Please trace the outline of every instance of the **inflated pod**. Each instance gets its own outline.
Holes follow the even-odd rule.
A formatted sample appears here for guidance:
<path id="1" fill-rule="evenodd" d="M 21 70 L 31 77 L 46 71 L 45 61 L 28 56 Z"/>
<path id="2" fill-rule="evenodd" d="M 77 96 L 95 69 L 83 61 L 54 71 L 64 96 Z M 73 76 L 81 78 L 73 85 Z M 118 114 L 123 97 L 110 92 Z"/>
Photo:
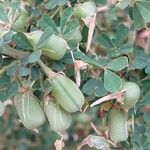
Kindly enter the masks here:
<path id="1" fill-rule="evenodd" d="M 125 103 L 121 106 L 125 109 L 129 109 L 135 106 L 140 97 L 140 90 L 139 86 L 135 83 L 131 82 L 126 82 L 124 83 L 123 84 L 122 89 L 126 89 L 128 91 L 126 91 L 123 103 Z"/>
<path id="2" fill-rule="evenodd" d="M 72 113 L 80 110 L 84 103 L 84 97 L 82 93 L 75 83 L 72 80 L 65 76 L 60 74 L 57 74 L 51 81 L 52 86 L 53 86 L 52 90 L 52 94 L 55 98 L 65 110 Z"/>
<path id="3" fill-rule="evenodd" d="M 50 124 L 50 126 L 52 130 L 58 133 L 60 133 L 68 128 L 69 128 L 70 125 L 72 120 L 71 117 L 70 113 L 66 112 L 59 104 L 52 100 L 50 100 L 46 105 L 45 103 L 44 110 L 45 112 L 47 117 Z"/>
<path id="4" fill-rule="evenodd" d="M 92 16 L 96 13 L 97 7 L 96 9 L 96 4 L 94 2 L 90 1 L 86 2 L 85 2 L 81 4 L 76 6 L 75 9 L 74 16 L 79 19 L 85 18 L 91 16 Z"/>
<path id="5" fill-rule="evenodd" d="M 4 103 L 0 101 L 0 116 L 2 116 L 5 110 L 5 108 Z"/>
<path id="6" fill-rule="evenodd" d="M 44 112 L 41 107 L 36 97 L 29 92 L 26 92 L 22 94 L 19 93 L 15 95 L 17 96 L 14 97 L 14 104 L 18 113 L 18 114 L 20 118 L 20 119 L 25 127 L 29 129 L 35 129 L 44 123 L 46 119 Z"/>
<path id="7" fill-rule="evenodd" d="M 109 133 L 110 139 L 116 143 L 118 142 L 125 141 L 128 137 L 127 121 L 127 113 L 125 111 L 116 109 L 112 109 L 110 112 L 108 117 L 109 121 Z"/>
<path id="8" fill-rule="evenodd" d="M 61 59 L 65 54 L 68 46 L 66 41 L 62 38 L 58 36 L 54 35 L 50 35 L 52 36 L 42 44 L 41 43 L 40 47 L 37 47 L 37 49 L 41 49 L 42 50 L 42 54 L 50 58 L 50 59 L 57 60 Z M 34 31 L 28 34 L 26 34 L 28 37 L 34 48 L 35 47 L 36 49 L 36 46 L 39 40 L 43 33 L 43 31 L 37 30 L 39 31 Z"/>
<path id="9" fill-rule="evenodd" d="M 14 23 L 13 23 L 11 28 L 15 31 L 17 32 L 20 31 L 24 32 L 26 28 L 28 19 L 28 13 L 24 10 L 23 10 L 16 19 Z"/>

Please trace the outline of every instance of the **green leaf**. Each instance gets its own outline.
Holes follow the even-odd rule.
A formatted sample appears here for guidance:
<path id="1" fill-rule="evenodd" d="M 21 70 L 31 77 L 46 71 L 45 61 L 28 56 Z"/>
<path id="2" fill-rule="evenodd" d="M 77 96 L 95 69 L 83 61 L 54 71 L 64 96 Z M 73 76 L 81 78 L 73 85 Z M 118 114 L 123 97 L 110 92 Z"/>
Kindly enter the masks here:
<path id="1" fill-rule="evenodd" d="M 104 75 L 104 87 L 110 92 L 116 92 L 120 90 L 122 85 L 122 81 L 120 77 L 116 74 L 108 70 L 105 70 Z"/>
<path id="2" fill-rule="evenodd" d="M 106 67 L 109 69 L 110 69 L 114 71 L 120 71 L 127 67 L 128 65 L 128 58 L 124 56 L 125 57 L 121 57 L 114 59 L 108 63 Z"/>
<path id="3" fill-rule="evenodd" d="M 51 92 L 52 88 L 52 86 L 49 80 L 47 79 L 43 81 L 45 82 L 43 83 L 44 85 L 44 91 L 47 95 L 48 94 Z"/>
<path id="4" fill-rule="evenodd" d="M 36 50 L 34 51 L 33 51 L 29 57 L 29 61 L 30 63 L 34 63 L 38 61 L 40 58 L 42 54 L 42 51 L 40 50 Z"/>
<path id="5" fill-rule="evenodd" d="M 88 95 L 90 95 L 94 94 L 94 91 L 95 85 L 97 81 L 95 79 L 91 79 L 89 80 L 84 84 L 82 88 L 82 92 Z"/>
<path id="6" fill-rule="evenodd" d="M 67 1 L 68 0 L 48 0 L 50 1 L 46 3 L 45 8 L 48 9 L 52 9 L 56 7 L 57 5 L 60 6 L 64 5 Z"/>
<path id="7" fill-rule="evenodd" d="M 30 73 L 30 69 L 27 67 L 21 65 L 19 68 L 19 75 L 24 76 L 22 77 L 29 75 Z"/>
<path id="8" fill-rule="evenodd" d="M 65 27 L 63 33 L 65 38 L 71 38 L 69 36 L 73 37 L 72 36 L 73 33 L 74 35 L 74 31 L 75 33 L 78 29 L 79 31 L 79 21 L 76 19 L 74 19 L 70 21 Z"/>
<path id="9" fill-rule="evenodd" d="M 133 10 L 133 15 L 134 27 L 135 29 L 139 29 L 143 28 L 144 24 L 144 20 L 139 9 L 138 8 L 136 4 L 135 3 Z"/>
<path id="10" fill-rule="evenodd" d="M 96 0 L 96 3 L 103 5 L 106 5 L 107 4 L 107 0 Z"/>
<path id="11" fill-rule="evenodd" d="M 3 50 L 2 48 L 3 46 L 3 38 L 0 38 L 0 52 L 4 51 Z"/>
<path id="12" fill-rule="evenodd" d="M 0 87 L 2 87 L 8 85 L 11 81 L 10 77 L 5 75 L 5 76 L 0 77 Z"/>
<path id="13" fill-rule="evenodd" d="M 150 113 L 148 112 L 146 113 L 144 113 L 143 118 L 145 122 L 149 125 L 150 125 Z"/>
<path id="14" fill-rule="evenodd" d="M 3 90 L 1 91 L 0 92 L 0 101 L 5 101 L 7 98 L 7 96 L 4 90 Z"/>
<path id="15" fill-rule="evenodd" d="M 19 47 L 25 49 L 30 49 L 28 50 L 33 49 L 32 45 L 31 44 L 25 35 L 21 32 L 17 32 L 13 37 L 13 39 Z"/>
<path id="16" fill-rule="evenodd" d="M 89 79 L 83 86 L 82 88 L 82 92 L 88 95 L 89 96 L 94 94 L 97 98 L 98 97 L 105 96 L 107 93 L 106 89 L 104 87 L 104 82 L 103 84 L 102 80 L 93 79 Z"/>
<path id="17" fill-rule="evenodd" d="M 112 40 L 108 37 L 109 36 L 104 33 L 103 32 L 100 36 L 99 35 L 97 39 L 100 44 L 106 48 L 113 48 L 114 46 Z"/>
<path id="18" fill-rule="evenodd" d="M 94 58 L 86 56 L 83 56 L 82 59 L 83 61 L 91 65 L 99 68 L 103 68 L 106 63 L 106 60 L 105 59 L 101 59 L 97 60 Z"/>
<path id="19" fill-rule="evenodd" d="M 145 73 L 150 75 L 150 62 L 149 62 L 146 67 L 145 69 Z"/>
<path id="20" fill-rule="evenodd" d="M 76 49 L 77 44 L 82 40 L 82 36 L 80 31 L 79 28 L 79 21 L 76 19 L 72 19 L 74 20 L 69 21 L 65 27 L 64 29 L 63 36 L 65 40 L 66 40 L 68 44 L 71 49 Z"/>
<path id="21" fill-rule="evenodd" d="M 65 66 L 62 62 L 56 61 L 55 63 L 54 61 L 53 68 L 58 72 L 63 72 L 65 70 Z"/>
<path id="22" fill-rule="evenodd" d="M 94 94 L 96 97 L 101 97 L 106 95 L 107 94 L 107 90 L 105 89 L 104 84 L 102 80 L 97 80 L 96 85 L 95 83 Z"/>
<path id="23" fill-rule="evenodd" d="M 122 45 L 119 47 L 112 50 L 108 53 L 109 57 L 117 57 L 123 54 L 127 54 L 131 52 L 133 52 L 133 44 L 131 43 L 127 43 L 123 45 Z"/>
<path id="24" fill-rule="evenodd" d="M 122 1 L 124 0 L 120 1 L 119 1 L 118 5 L 121 9 L 125 9 L 130 3 L 130 0 Z"/>
<path id="25" fill-rule="evenodd" d="M 5 22 L 9 22 L 9 20 L 7 14 L 4 9 L 1 3 L 0 5 L 0 20 L 1 20 Z"/>
<path id="26" fill-rule="evenodd" d="M 20 62 L 23 66 L 27 66 L 29 63 L 29 55 L 28 55 L 24 57 L 23 57 Z"/>
<path id="27" fill-rule="evenodd" d="M 121 43 L 124 42 L 125 38 L 126 39 L 129 32 L 129 28 L 122 24 L 121 24 L 117 26 L 116 29 L 116 38 L 114 42 L 116 46 L 123 44 Z"/>
<path id="28" fill-rule="evenodd" d="M 146 54 L 142 51 L 138 51 L 135 53 L 135 57 L 133 61 L 133 65 L 132 63 L 133 67 L 135 67 L 137 69 L 142 69 L 146 67 L 148 63 L 148 59 L 149 59 L 148 55 Z"/>
<path id="29" fill-rule="evenodd" d="M 11 31 L 7 32 L 3 37 L 3 44 L 7 44 L 8 43 L 12 40 L 13 34 L 13 32 Z"/>
<path id="30" fill-rule="evenodd" d="M 11 83 L 7 88 L 5 92 L 7 96 L 8 97 L 12 97 L 16 95 L 16 94 L 19 89 L 19 85 L 17 81 L 15 81 L 11 82 Z"/>
<path id="31" fill-rule="evenodd" d="M 123 54 L 127 54 L 131 52 L 133 52 L 134 47 L 132 43 L 129 42 L 123 45 L 121 45 L 119 49 L 120 49 L 120 53 Z"/>
<path id="32" fill-rule="evenodd" d="M 14 76 L 17 72 L 19 67 L 19 64 L 16 64 L 11 67 L 6 71 L 6 75 L 10 76 Z"/>
<path id="33" fill-rule="evenodd" d="M 83 52 L 79 51 L 73 51 L 73 56 L 74 54 L 75 59 L 81 60 L 93 66 L 97 67 L 102 68 L 106 65 L 107 65 L 107 60 L 102 58 L 98 59 L 96 59 L 96 58 L 92 56 L 92 57 L 85 55 Z"/>
<path id="34" fill-rule="evenodd" d="M 150 91 L 146 92 L 146 93 L 143 98 L 143 102 L 142 100 L 143 104 L 144 105 L 146 105 L 144 106 L 149 105 L 150 105 L 150 99 L 149 101 L 150 97 Z M 150 85 L 148 88 L 149 90 Z M 146 86 L 145 85 L 145 87 L 146 87 Z"/>
<path id="35" fill-rule="evenodd" d="M 66 24 L 70 18 L 73 14 L 74 13 L 74 9 L 71 7 L 67 7 L 69 8 L 66 8 L 62 14 L 60 21 L 61 32 L 62 31 L 63 31 L 64 28 Z"/>
<path id="36" fill-rule="evenodd" d="M 137 1 L 136 3 L 137 7 L 139 10 L 145 22 L 150 22 L 150 1 Z"/>
<path id="37" fill-rule="evenodd" d="M 40 77 L 40 70 L 35 66 L 34 65 L 31 69 L 31 76 L 32 80 L 36 80 L 35 81 L 39 79 Z"/>
<path id="38" fill-rule="evenodd" d="M 44 14 L 40 20 L 38 22 L 38 26 L 40 26 L 42 30 L 44 30 L 50 27 L 51 29 L 52 27 L 53 31 L 55 34 L 59 34 L 59 32 L 56 25 L 54 21 L 49 15 L 45 14 Z"/>
<path id="39" fill-rule="evenodd" d="M 40 38 L 36 46 L 37 50 L 38 49 L 42 48 L 46 41 L 47 42 L 48 41 L 53 33 L 52 29 L 49 27 L 44 31 L 44 32 Z"/>

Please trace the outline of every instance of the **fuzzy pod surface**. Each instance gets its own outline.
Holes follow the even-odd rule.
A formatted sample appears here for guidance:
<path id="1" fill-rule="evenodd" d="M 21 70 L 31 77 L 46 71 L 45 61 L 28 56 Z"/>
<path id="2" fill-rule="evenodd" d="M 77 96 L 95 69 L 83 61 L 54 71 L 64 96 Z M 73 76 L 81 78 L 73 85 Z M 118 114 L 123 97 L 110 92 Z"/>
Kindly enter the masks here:
<path id="1" fill-rule="evenodd" d="M 4 104 L 1 100 L 0 102 L 0 117 L 4 114 L 5 108 Z"/>
<path id="2" fill-rule="evenodd" d="M 123 141 L 125 141 L 128 137 L 127 121 L 127 113 L 125 111 L 116 109 L 112 109 L 110 112 L 108 117 L 109 121 L 109 135 L 111 140 L 117 143 Z"/>
<path id="3" fill-rule="evenodd" d="M 14 104 L 18 113 L 18 114 L 20 118 L 20 119 L 25 127 L 29 129 L 35 129 L 44 123 L 46 119 L 44 112 L 42 109 L 42 108 L 39 103 L 36 97 L 29 92 L 26 92 L 22 94 L 18 93 L 16 95 L 14 98 Z"/>
<path id="4" fill-rule="evenodd" d="M 85 2 L 81 4 L 76 6 L 75 9 L 74 16 L 78 19 L 80 19 L 92 16 L 96 13 L 97 7 L 96 9 L 96 4 L 95 3 L 91 1 L 86 1 L 88 2 Z"/>
<path id="5" fill-rule="evenodd" d="M 69 128 L 70 125 L 72 120 L 71 117 L 70 113 L 66 112 L 58 103 L 52 100 L 50 100 L 46 105 L 45 103 L 44 110 L 45 112 L 49 122 L 51 129 L 57 133 L 60 133 L 68 128 Z"/>
<path id="6" fill-rule="evenodd" d="M 62 38 L 58 36 L 54 35 L 51 35 L 51 37 L 49 39 L 45 40 L 45 42 L 38 47 L 37 48 L 36 47 L 39 40 L 43 33 L 43 31 L 37 30 L 39 31 L 34 31 L 28 34 L 27 34 L 31 43 L 32 43 L 33 47 L 35 47 L 37 49 L 41 49 L 42 50 L 42 54 L 50 58 L 50 59 L 57 60 L 61 59 L 65 54 L 68 46 L 66 41 Z"/>
<path id="7" fill-rule="evenodd" d="M 72 80 L 65 76 L 60 74 L 57 74 L 51 81 L 52 87 L 53 85 L 52 94 L 54 98 L 55 96 L 55 98 L 65 110 L 72 113 L 80 110 L 84 103 L 84 97 L 82 93 L 75 83 Z"/>
<path id="8" fill-rule="evenodd" d="M 129 109 L 135 106 L 140 97 L 140 88 L 136 83 L 130 82 L 125 82 L 122 87 L 122 89 L 126 89 L 128 91 L 126 91 L 123 103 L 125 103 L 121 106 L 125 109 Z"/>

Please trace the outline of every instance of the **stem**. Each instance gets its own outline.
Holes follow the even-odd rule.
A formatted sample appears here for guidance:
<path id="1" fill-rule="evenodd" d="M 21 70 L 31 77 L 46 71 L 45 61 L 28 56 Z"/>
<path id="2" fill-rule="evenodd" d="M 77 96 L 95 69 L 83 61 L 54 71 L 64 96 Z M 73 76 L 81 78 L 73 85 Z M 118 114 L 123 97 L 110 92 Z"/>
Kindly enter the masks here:
<path id="1" fill-rule="evenodd" d="M 25 56 L 29 55 L 30 53 L 29 52 L 21 51 L 15 49 L 7 45 L 3 47 L 5 48 L 4 49 L 1 53 L 4 55 L 7 55 L 12 57 L 15 58 L 20 59 L 24 57 Z"/>
<path id="2" fill-rule="evenodd" d="M 38 62 L 39 65 L 48 77 L 49 79 L 53 79 L 56 75 L 57 74 L 53 71 L 46 65 L 40 60 Z"/>
<path id="3" fill-rule="evenodd" d="M 16 64 L 17 64 L 17 61 L 13 61 L 13 62 L 3 67 L 0 71 L 0 76 L 4 74 L 7 70 Z"/>

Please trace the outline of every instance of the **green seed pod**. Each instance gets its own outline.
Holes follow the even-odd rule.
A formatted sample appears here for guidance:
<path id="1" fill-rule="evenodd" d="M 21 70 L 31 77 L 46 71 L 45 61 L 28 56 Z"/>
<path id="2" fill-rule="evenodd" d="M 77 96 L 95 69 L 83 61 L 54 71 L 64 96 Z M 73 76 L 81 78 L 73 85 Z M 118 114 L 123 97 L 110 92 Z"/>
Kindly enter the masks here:
<path id="1" fill-rule="evenodd" d="M 110 112 L 108 118 L 109 116 L 108 120 L 109 118 L 109 133 L 111 140 L 117 143 L 117 142 L 124 141 L 128 138 L 127 120 L 127 113 L 125 111 L 116 109 L 112 109 Z"/>
<path id="2" fill-rule="evenodd" d="M 86 2 L 85 2 L 80 5 L 77 5 L 75 8 L 74 16 L 79 19 L 86 18 L 86 17 L 93 16 L 96 12 L 96 6 L 94 2 L 90 1 Z"/>
<path id="3" fill-rule="evenodd" d="M 61 107 L 59 104 L 52 100 L 50 100 L 46 105 L 45 103 L 44 109 L 47 117 L 50 124 L 51 129 L 56 132 L 59 133 L 62 131 L 67 130 L 65 129 L 69 128 L 70 125 L 72 120 L 71 119 L 70 113 L 67 112 L 62 108 Z"/>
<path id="4" fill-rule="evenodd" d="M 25 127 L 29 129 L 35 129 L 44 123 L 46 119 L 44 112 L 41 107 L 37 100 L 37 98 L 29 92 L 26 92 L 22 94 L 18 93 L 14 98 L 14 104 L 18 113 L 18 114 L 20 118 L 20 119 Z"/>
<path id="5" fill-rule="evenodd" d="M 53 35 L 49 38 L 51 39 L 46 40 L 42 45 L 39 45 L 41 46 L 37 48 L 42 50 L 42 54 L 50 58 L 50 59 L 57 60 L 61 59 L 65 54 L 68 46 L 66 41 L 62 38 L 58 36 L 54 35 Z M 29 38 L 30 41 L 35 48 L 39 40 L 43 33 L 43 31 L 34 31 L 30 33 L 29 36 L 28 35 L 27 33 L 27 35 Z"/>
<path id="6" fill-rule="evenodd" d="M 5 106 L 4 106 L 3 102 L 0 101 L 0 116 L 2 116 L 5 110 Z"/>
<path id="7" fill-rule="evenodd" d="M 125 97 L 123 103 L 125 103 L 121 106 L 125 109 L 129 109 L 135 106 L 140 97 L 140 90 L 139 86 L 135 83 L 131 82 L 125 82 L 122 87 L 122 89 L 126 89 L 127 90 L 125 94 Z"/>
<path id="8" fill-rule="evenodd" d="M 25 31 L 28 19 L 28 14 L 24 9 L 21 13 L 12 25 L 12 29 L 17 32 L 19 31 L 23 31 L 24 32 Z"/>
<path id="9" fill-rule="evenodd" d="M 56 75 L 51 81 L 52 87 L 53 85 L 52 94 L 55 98 L 66 111 L 71 112 L 72 112 L 72 113 L 77 111 L 80 110 L 84 103 L 84 97 L 82 93 L 75 83 L 71 80 L 65 76 L 60 74 Z"/>

